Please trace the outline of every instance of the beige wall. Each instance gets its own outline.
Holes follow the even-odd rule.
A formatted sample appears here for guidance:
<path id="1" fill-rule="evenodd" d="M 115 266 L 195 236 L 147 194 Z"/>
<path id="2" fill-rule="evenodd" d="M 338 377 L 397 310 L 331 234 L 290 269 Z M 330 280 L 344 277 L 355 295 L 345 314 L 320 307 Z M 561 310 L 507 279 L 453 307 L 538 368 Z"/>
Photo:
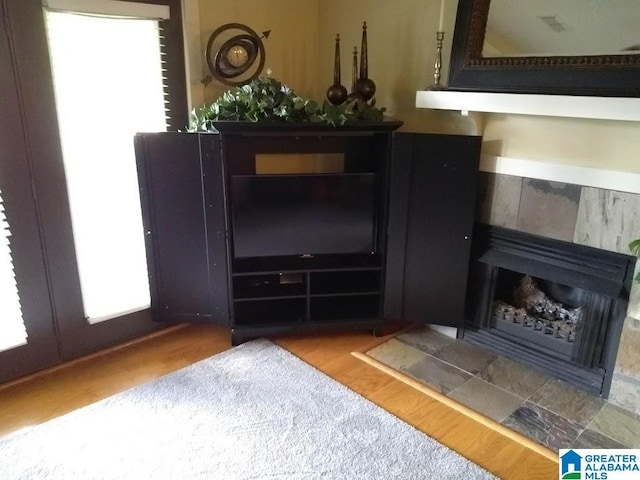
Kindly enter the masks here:
<path id="1" fill-rule="evenodd" d="M 363 20 L 367 22 L 369 76 L 377 85 L 376 99 L 378 107 L 387 107 L 387 114 L 405 122 L 404 130 L 440 132 L 467 132 L 468 120 L 449 112 L 428 112 L 415 109 L 415 92 L 433 83 L 434 64 L 436 51 L 435 33 L 437 29 L 440 11 L 440 0 L 348 0 L 321 0 L 320 17 L 320 77 L 324 81 L 319 96 L 323 96 L 333 77 L 333 47 L 336 33 L 341 34 L 342 64 L 342 82 L 349 90 L 351 74 L 351 53 L 355 45 L 360 52 Z M 449 52 L 451 44 L 451 34 L 455 21 L 456 1 L 447 0 L 445 4 L 444 27 L 445 32 L 443 52 Z M 444 54 L 441 84 L 446 82 L 448 63 L 448 54 Z"/>
<path id="2" fill-rule="evenodd" d="M 526 159 L 635 173 L 640 173 L 640 122 L 603 121 L 597 120 L 536 117 L 517 115 L 487 115 L 483 135 L 483 152 L 492 155 Z"/>
<path id="3" fill-rule="evenodd" d="M 271 29 L 271 35 L 264 41 L 266 54 L 265 71 L 270 68 L 273 77 L 292 87 L 299 95 L 307 97 L 313 96 L 317 76 L 318 31 L 319 23 L 318 18 L 319 0 L 199 0 L 201 54 L 203 59 L 208 37 L 215 29 L 224 24 L 232 22 L 245 24 L 258 33 Z M 229 88 L 214 81 L 204 89 L 204 98 L 207 103 L 214 101 L 218 96 Z M 203 66 L 202 78 L 209 73 L 205 62 Z"/>
<path id="4" fill-rule="evenodd" d="M 436 0 L 348 0 L 322 0 L 320 12 L 320 72 L 325 90 L 332 82 L 334 36 L 340 32 L 342 42 L 343 84 L 350 89 L 351 66 L 349 62 L 354 45 L 360 52 L 363 20 L 367 22 L 369 76 L 377 85 L 376 99 L 379 105 L 387 107 L 392 116 L 414 109 L 416 91 L 432 81 L 432 65 L 435 52 L 435 32 L 438 21 L 440 2 Z"/>
<path id="5" fill-rule="evenodd" d="M 322 101 L 333 79 L 333 54 L 335 33 L 341 34 L 342 83 L 349 89 L 351 76 L 351 53 L 355 45 L 360 50 L 362 21 L 368 23 L 369 76 L 377 85 L 377 105 L 386 107 L 390 115 L 405 122 L 405 130 L 450 133 L 473 133 L 474 121 L 455 112 L 415 110 L 415 92 L 433 83 L 433 65 L 435 57 L 435 40 L 441 0 L 187 0 L 187 4 L 197 2 L 201 44 L 190 47 L 189 55 L 195 64 L 204 51 L 208 37 L 215 28 L 227 22 L 245 23 L 258 32 L 271 29 L 273 34 L 266 41 L 266 66 L 272 70 L 272 75 L 291 86 L 298 94 Z M 640 123 L 536 117 L 513 115 L 485 115 L 479 133 L 484 136 L 483 153 L 514 158 L 640 173 Z M 445 0 L 443 64 L 441 83 L 446 85 L 453 28 L 457 4 L 456 0 Z M 192 99 L 203 98 L 209 103 L 227 88 L 209 84 L 198 97 L 199 80 L 208 73 L 205 65 L 198 80 L 193 78 L 194 66 L 191 70 Z M 186 36 L 194 38 L 193 32 L 187 31 Z"/>
<path id="6" fill-rule="evenodd" d="M 200 36 L 201 36 L 200 23 L 199 0 L 183 0 L 182 7 L 185 49 L 185 65 L 187 74 L 188 106 L 190 110 L 195 107 L 200 107 L 205 103 L 204 92 L 204 87 L 200 82 L 204 75 L 203 67 L 204 63 L 202 52 Z"/>

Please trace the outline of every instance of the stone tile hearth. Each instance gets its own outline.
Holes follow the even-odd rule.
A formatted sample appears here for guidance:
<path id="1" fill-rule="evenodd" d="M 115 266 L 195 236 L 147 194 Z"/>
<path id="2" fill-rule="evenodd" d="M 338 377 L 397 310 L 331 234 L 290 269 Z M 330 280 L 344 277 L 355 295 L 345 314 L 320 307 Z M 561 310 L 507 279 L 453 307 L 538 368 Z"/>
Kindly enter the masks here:
<path id="1" fill-rule="evenodd" d="M 579 424 L 552 412 L 530 401 L 524 401 L 515 411 L 500 423 L 521 433 L 543 445 L 548 447 L 553 450 L 558 450 L 562 448 L 568 448 L 573 446 L 573 442 L 580 434 L 585 427 Z M 598 448 L 594 446 L 590 448 Z"/>
<path id="2" fill-rule="evenodd" d="M 590 395 L 570 385 L 542 374 L 527 366 L 441 334 L 427 327 L 420 327 L 396 337 L 369 351 L 367 355 L 409 376 L 492 419 L 554 450 L 562 448 L 640 448 L 640 416 L 604 400 Z"/>

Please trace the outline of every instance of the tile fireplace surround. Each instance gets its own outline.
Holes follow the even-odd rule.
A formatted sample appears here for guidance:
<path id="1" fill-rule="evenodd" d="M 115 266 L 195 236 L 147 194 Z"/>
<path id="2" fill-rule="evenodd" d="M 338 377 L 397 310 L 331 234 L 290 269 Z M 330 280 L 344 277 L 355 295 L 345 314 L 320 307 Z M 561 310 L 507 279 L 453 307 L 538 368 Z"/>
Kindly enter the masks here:
<path id="1" fill-rule="evenodd" d="M 533 234 L 629 255 L 628 242 L 640 236 L 640 195 L 572 184 L 500 174 L 480 172 L 476 221 Z M 640 284 L 634 283 L 629 301 L 629 306 L 623 329 L 614 370 L 609 402 L 640 415 Z M 640 270 L 639 261 L 635 271 Z"/>
<path id="2" fill-rule="evenodd" d="M 532 162 L 507 159 L 508 170 L 496 168 L 501 159 L 496 157 L 489 159 L 490 168 L 483 168 L 479 178 L 477 221 L 484 223 L 629 255 L 628 242 L 640 237 L 640 174 L 580 168 L 566 168 L 562 165 L 545 164 L 544 172 L 531 173 Z M 610 121 L 640 122 L 640 97 L 621 98 L 469 92 L 443 90 L 439 91 L 417 91 L 415 104 L 417 108 L 458 111 L 463 114 L 480 113 L 479 117 L 471 116 L 477 132 L 482 129 L 483 113 L 492 113 L 605 120 Z M 633 283 L 615 364 L 608 402 L 640 415 L 640 284 Z M 636 274 L 640 269 L 640 262 L 636 262 Z"/>

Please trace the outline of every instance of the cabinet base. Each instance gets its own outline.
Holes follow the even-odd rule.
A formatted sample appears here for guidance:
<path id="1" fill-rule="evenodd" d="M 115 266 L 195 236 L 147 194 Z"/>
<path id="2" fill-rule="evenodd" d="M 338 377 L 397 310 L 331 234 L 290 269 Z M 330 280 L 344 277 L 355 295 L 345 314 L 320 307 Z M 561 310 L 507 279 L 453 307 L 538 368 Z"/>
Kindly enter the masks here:
<path id="1" fill-rule="evenodd" d="M 231 329 L 231 342 L 232 346 L 236 346 L 247 341 L 258 338 L 295 334 L 306 334 L 318 332 L 353 331 L 371 331 L 374 336 L 380 336 L 384 335 L 384 323 L 383 319 L 364 319 L 362 320 L 351 320 L 343 322 L 319 323 L 308 322 L 304 323 L 275 325 L 245 326 L 233 326 Z"/>

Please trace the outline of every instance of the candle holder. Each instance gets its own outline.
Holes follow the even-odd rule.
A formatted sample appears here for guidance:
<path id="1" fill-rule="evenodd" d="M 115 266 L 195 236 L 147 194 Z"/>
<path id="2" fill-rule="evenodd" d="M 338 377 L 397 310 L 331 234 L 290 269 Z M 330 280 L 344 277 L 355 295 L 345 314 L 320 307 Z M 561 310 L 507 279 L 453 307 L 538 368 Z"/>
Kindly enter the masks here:
<path id="1" fill-rule="evenodd" d="M 446 88 L 440 84 L 441 69 L 442 63 L 442 50 L 444 34 L 444 31 L 437 31 L 436 34 L 436 56 L 434 64 L 434 83 L 427 88 L 427 90 L 443 90 Z"/>

